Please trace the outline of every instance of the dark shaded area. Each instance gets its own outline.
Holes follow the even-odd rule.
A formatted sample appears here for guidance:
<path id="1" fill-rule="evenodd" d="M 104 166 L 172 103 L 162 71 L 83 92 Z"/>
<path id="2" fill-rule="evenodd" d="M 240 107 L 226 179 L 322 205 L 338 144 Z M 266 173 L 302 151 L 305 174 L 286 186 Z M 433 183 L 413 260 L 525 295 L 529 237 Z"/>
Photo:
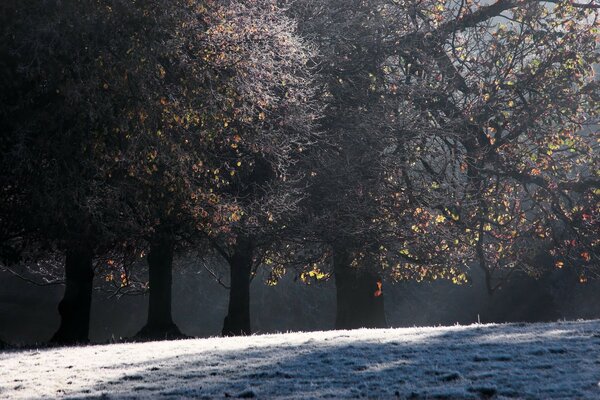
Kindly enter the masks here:
<path id="1" fill-rule="evenodd" d="M 84 343 L 88 342 L 91 301 L 92 301 L 93 281 L 94 275 L 92 261 L 93 263 L 93 254 L 90 248 L 71 248 L 66 252 L 65 265 L 65 276 L 66 284 L 63 298 L 58 305 L 58 310 L 61 318 L 61 322 L 58 330 L 51 339 L 51 342 L 63 344 Z"/>
<path id="2" fill-rule="evenodd" d="M 474 273 L 472 284 L 459 286 L 443 281 L 424 283 L 409 282 L 396 284 L 383 283 L 387 321 L 390 326 L 420 326 L 465 324 L 480 322 L 535 321 L 552 321 L 560 319 L 600 318 L 600 286 L 598 282 L 578 283 L 577 275 L 567 270 L 557 270 L 538 280 L 527 277 L 518 277 L 490 298 L 486 292 L 482 277 Z M 276 286 L 265 286 L 261 281 L 264 277 L 259 274 L 251 284 L 250 314 L 254 333 L 321 330 L 334 329 L 336 300 L 334 281 L 307 286 L 295 281 L 291 275 L 287 276 Z M 57 306 L 65 289 L 60 286 L 36 287 L 5 273 L 0 273 L 0 340 L 15 344 L 21 344 L 48 341 L 60 323 Z M 205 270 L 182 270 L 175 267 L 173 273 L 173 320 L 184 334 L 201 337 L 214 336 L 221 334 L 223 318 L 227 314 L 228 291 L 217 283 Z M 133 296 L 110 299 L 108 293 L 94 291 L 92 300 L 90 338 L 92 342 L 116 341 L 136 334 L 144 324 L 148 308 L 148 296 Z"/>
<path id="3" fill-rule="evenodd" d="M 174 242 L 164 237 L 160 237 L 152 243 L 147 259 L 149 275 L 148 318 L 146 324 L 135 337 L 143 339 L 159 339 L 178 338 L 183 336 L 173 321 L 172 316 L 172 274 Z"/>
<path id="4" fill-rule="evenodd" d="M 368 269 L 359 269 L 350 267 L 351 258 L 344 252 L 337 251 L 334 256 L 334 271 L 336 290 L 336 301 L 337 309 L 335 325 L 335 329 L 352 329 L 364 327 L 369 328 L 383 328 L 387 326 L 385 314 L 383 293 L 377 288 L 382 279 Z"/>
<path id="5" fill-rule="evenodd" d="M 425 282 L 421 283 L 409 282 L 384 286 L 387 295 L 386 314 L 392 326 L 422 326 L 499 322 L 546 322 L 564 319 L 591 319 L 600 317 L 600 282 L 592 281 L 585 284 L 580 283 L 576 271 L 562 270 L 553 271 L 537 279 L 524 275 L 514 274 L 510 281 L 490 296 L 485 288 L 484 275 L 475 269 L 472 273 L 472 283 L 465 285 L 454 285 L 445 281 Z"/>
<path id="6" fill-rule="evenodd" d="M 251 335 L 250 309 L 250 289 L 251 273 L 253 262 L 253 249 L 251 243 L 246 240 L 239 240 L 229 261 L 230 267 L 230 284 L 228 313 L 224 320 L 222 332 L 222 336 Z"/>

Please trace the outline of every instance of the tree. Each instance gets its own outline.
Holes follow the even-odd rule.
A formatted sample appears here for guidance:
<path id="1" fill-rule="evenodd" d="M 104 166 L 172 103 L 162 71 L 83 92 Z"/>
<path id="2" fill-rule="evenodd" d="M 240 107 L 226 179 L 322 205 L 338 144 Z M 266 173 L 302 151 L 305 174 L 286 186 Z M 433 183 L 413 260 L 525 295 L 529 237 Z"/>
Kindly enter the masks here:
<path id="1" fill-rule="evenodd" d="M 592 192 L 599 182 L 593 171 L 597 161 L 597 133 L 584 131 L 597 120 L 598 83 L 592 80 L 592 64 L 599 60 L 596 50 L 598 7 L 561 2 L 551 8 L 534 1 L 522 2 L 499 1 L 490 5 L 473 4 L 430 4 L 413 10 L 416 16 L 406 20 L 402 33 L 390 47 L 398 57 L 389 59 L 384 67 L 389 71 L 388 85 L 396 85 L 401 96 L 411 99 L 411 111 L 434 128 L 422 132 L 414 143 L 416 165 L 408 173 L 413 198 L 422 199 L 420 206 L 430 214 L 429 221 L 441 220 L 442 224 L 429 224 L 439 230 L 441 225 L 450 226 L 466 260 L 473 259 L 486 272 L 488 289 L 493 292 L 492 274 L 497 271 L 508 273 L 517 267 L 531 271 L 536 267 L 531 247 L 549 246 L 559 253 L 566 237 L 583 247 L 580 258 L 597 254 L 598 232 L 591 224 L 582 224 L 572 212 L 580 208 L 590 211 Z M 439 246 L 454 247 L 450 237 Z M 433 258 L 427 254 L 419 260 Z"/>
<path id="2" fill-rule="evenodd" d="M 112 148 L 115 141 L 107 137 L 105 127 L 116 115 L 107 101 L 106 89 L 95 65 L 101 62 L 100 48 L 107 51 L 108 32 L 116 31 L 107 16 L 108 12 L 97 4 L 63 5 L 59 2 L 48 1 L 16 2 L 9 1 L 2 4 L 2 14 L 6 19 L 2 31 L 2 78 L 1 118 L 3 155 L 2 160 L 2 180 L 5 185 L 2 194 L 3 213 L 2 224 L 10 229 L 9 237 L 3 238 L 3 248 L 17 250 L 10 261 L 18 261 L 23 250 L 39 252 L 44 259 L 59 251 L 64 254 L 66 284 L 65 295 L 59 306 L 61 324 L 52 341 L 68 343 L 87 341 L 94 255 L 105 251 L 114 239 L 104 223 L 108 220 L 119 220 L 125 209 L 110 201 L 115 195 L 112 187 L 103 185 L 103 169 L 106 159 L 105 151 Z M 99 206 L 106 201 L 107 207 Z"/>
<path id="3" fill-rule="evenodd" d="M 181 336 L 171 317 L 171 272 L 174 253 L 179 249 L 196 245 L 206 236 L 226 240 L 226 245 L 245 249 L 260 229 L 280 214 L 292 211 L 296 199 L 287 169 L 293 152 L 307 143 L 315 115 L 311 101 L 310 77 L 306 71 L 311 49 L 294 35 L 292 23 L 272 1 L 214 3 L 210 2 L 131 3 L 119 1 L 89 2 L 65 5 L 53 1 L 47 18 L 42 12 L 47 3 L 42 1 L 25 5 L 6 5 L 16 18 L 6 33 L 10 44 L 6 47 L 17 88 L 25 92 L 13 108 L 9 98 L 5 104 L 25 115 L 22 120 L 5 113 L 11 134 L 5 145 L 16 153 L 6 164 L 20 158 L 24 169 L 8 175 L 32 202 L 19 204 L 19 211 L 36 217 L 22 225 L 36 232 L 36 237 L 66 252 L 67 289 L 65 297 L 77 310 L 80 329 L 88 325 L 93 255 L 110 254 L 108 264 L 113 266 L 123 253 L 147 255 L 150 294 L 148 322 L 137 336 L 147 338 Z M 248 279 L 248 251 L 237 251 L 232 270 L 241 270 Z M 67 129 L 61 120 L 48 136 L 49 107 L 71 124 Z M 54 160 L 67 166 L 65 170 L 46 170 L 43 163 Z M 29 102 L 49 90 L 44 85 L 51 85 L 49 97 L 41 97 L 38 111 Z M 54 236 L 47 231 L 52 225 L 65 228 Z M 82 331 L 75 340 L 84 340 L 88 333 Z M 40 70 L 28 68 L 33 58 Z M 234 287 L 247 291 L 249 282 L 243 284 Z M 7 189 L 5 200 L 16 199 Z M 89 221 L 83 233 L 80 226 L 81 221 Z M 36 169 L 43 172 L 27 181 Z M 57 202 L 57 208 L 48 207 L 48 202 Z M 20 143 L 34 141 L 21 149 Z M 125 274 L 122 285 L 130 284 Z M 235 272 L 233 282 L 242 276 Z"/>
<path id="4" fill-rule="evenodd" d="M 323 243 L 335 278 L 338 300 L 336 328 L 381 327 L 386 325 L 383 309 L 382 282 L 378 262 L 374 257 L 386 233 L 386 228 L 381 224 L 380 197 L 385 189 L 385 160 L 381 156 L 389 145 L 387 138 L 395 127 L 389 125 L 388 113 L 394 108 L 385 103 L 376 88 L 380 74 L 380 67 L 386 58 L 382 40 L 393 26 L 377 11 L 385 2 L 346 1 L 322 3 L 317 1 L 295 2 L 292 12 L 300 22 L 301 31 L 316 44 L 319 52 L 320 75 L 325 89 L 323 95 L 327 105 L 322 124 L 325 147 L 313 150 L 309 157 L 308 166 L 311 176 L 310 197 L 305 206 L 312 219 L 306 234 L 313 241 Z"/>
<path id="5" fill-rule="evenodd" d="M 597 222 L 591 216 L 598 203 L 593 194 L 599 184 L 593 172 L 597 167 L 597 133 L 576 134 L 597 116 L 598 83 L 589 81 L 592 63 L 598 61 L 595 48 L 597 6 L 561 2 L 549 8 L 535 1 L 494 3 L 429 1 L 416 3 L 364 1 L 326 5 L 318 1 L 306 1 L 294 9 L 303 29 L 319 46 L 329 105 L 324 127 L 333 149 L 319 156 L 313 195 L 320 231 L 315 233 L 333 248 L 338 294 L 349 300 L 354 294 L 343 296 L 335 253 L 349 254 L 340 263 L 360 266 L 362 260 L 372 260 L 392 279 L 433 279 L 445 277 L 461 283 L 471 262 L 476 261 L 487 272 L 489 289 L 493 291 L 492 274 L 499 269 L 509 273 L 514 265 L 531 271 L 532 259 L 526 250 L 533 242 L 545 243 L 552 235 L 555 254 L 564 254 L 565 237 L 583 248 L 568 253 L 589 262 L 598 251 Z M 338 298 L 338 322 L 343 314 L 352 316 L 350 303 Z M 356 319 L 353 326 L 366 326 L 372 322 Z M 369 292 L 376 294 L 374 278 Z M 378 314 L 374 308 L 366 314 Z"/>
<path id="6" fill-rule="evenodd" d="M 220 157 L 220 167 L 214 172 L 219 182 L 212 192 L 228 207 L 221 207 L 214 223 L 206 226 L 205 231 L 215 247 L 230 265 L 230 293 L 228 314 L 224 320 L 223 335 L 250 334 L 249 294 L 251 278 L 257 266 L 263 262 L 263 254 L 267 248 L 273 249 L 291 216 L 298 211 L 298 203 L 303 196 L 299 171 L 293 167 L 299 156 L 316 138 L 313 128 L 317 117 L 310 66 L 312 49 L 296 35 L 294 24 L 274 0 L 259 0 L 247 4 L 230 2 L 225 5 L 214 5 L 210 10 L 210 28 L 207 32 L 206 43 L 210 53 L 219 60 L 219 67 L 227 71 L 229 80 L 220 89 L 231 102 L 231 107 L 225 110 L 224 122 L 229 128 L 229 134 L 217 144 Z"/>
<path id="7" fill-rule="evenodd" d="M 204 176 L 197 177 L 192 167 L 209 147 L 202 136 L 188 131 L 192 123 L 196 125 L 197 84 L 207 77 L 198 69 L 205 61 L 189 62 L 182 55 L 191 39 L 178 30 L 183 17 L 190 18 L 197 12 L 186 3 L 169 3 L 171 9 L 152 2 L 129 3 L 116 1 L 72 3 L 36 1 L 28 3 L 5 3 L 7 14 L 13 16 L 5 32 L 6 71 L 13 78 L 4 82 L 15 96 L 4 99 L 3 125 L 7 127 L 5 165 L 17 165 L 12 171 L 7 168 L 3 178 L 13 184 L 7 186 L 20 196 L 4 196 L 19 212 L 9 219 L 24 232 L 20 240 L 32 248 L 66 252 L 66 291 L 60 309 L 63 323 L 54 339 L 62 342 L 87 341 L 94 254 L 99 258 L 105 255 L 111 265 L 128 254 L 140 254 L 148 246 L 151 287 L 148 331 L 178 334 L 170 315 L 170 272 L 175 235 L 196 230 L 196 209 L 208 190 Z M 194 80 L 179 81 L 181 74 L 189 74 Z M 127 275 L 121 278 L 121 285 L 127 285 Z"/>

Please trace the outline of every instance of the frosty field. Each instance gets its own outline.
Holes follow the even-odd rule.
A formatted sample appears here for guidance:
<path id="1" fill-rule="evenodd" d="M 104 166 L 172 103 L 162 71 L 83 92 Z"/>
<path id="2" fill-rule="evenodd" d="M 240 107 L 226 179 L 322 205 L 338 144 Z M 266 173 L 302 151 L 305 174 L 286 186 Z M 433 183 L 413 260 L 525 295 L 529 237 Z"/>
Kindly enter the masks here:
<path id="1" fill-rule="evenodd" d="M 564 399 L 600 399 L 600 320 L 541 324 L 476 325 L 464 326 L 294 333 L 232 338 L 217 338 L 13 351 L 0 352 L 0 399 L 34 398 L 260 398 L 373 398 L 454 399 L 477 398 Z"/>

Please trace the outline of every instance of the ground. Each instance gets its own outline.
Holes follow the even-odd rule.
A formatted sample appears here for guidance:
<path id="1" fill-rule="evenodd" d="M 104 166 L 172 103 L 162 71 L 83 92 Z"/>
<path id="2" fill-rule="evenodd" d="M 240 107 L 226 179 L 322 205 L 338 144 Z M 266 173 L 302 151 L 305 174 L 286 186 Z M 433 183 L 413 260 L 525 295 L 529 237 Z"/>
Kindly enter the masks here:
<path id="1" fill-rule="evenodd" d="M 217 338 L 27 350 L 0 351 L 0 398 L 228 398 L 347 398 L 476 399 L 480 398 L 559 399 L 600 399 L 600 320 L 538 324 L 491 324 L 462 326 L 293 333 L 231 338 Z"/>

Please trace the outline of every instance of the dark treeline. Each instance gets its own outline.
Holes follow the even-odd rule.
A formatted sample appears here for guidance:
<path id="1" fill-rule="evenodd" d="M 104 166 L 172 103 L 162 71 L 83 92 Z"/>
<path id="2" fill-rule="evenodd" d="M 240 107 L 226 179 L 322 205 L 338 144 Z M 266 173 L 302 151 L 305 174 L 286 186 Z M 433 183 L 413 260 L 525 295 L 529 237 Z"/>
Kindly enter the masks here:
<path id="1" fill-rule="evenodd" d="M 61 320 L 52 343 L 87 343 L 94 286 L 117 295 L 148 293 L 148 313 L 137 339 L 156 339 L 184 337 L 172 316 L 173 267 L 181 258 L 228 288 L 229 298 L 221 332 L 224 336 L 251 334 L 250 284 L 257 275 L 274 285 L 288 273 L 304 284 L 333 280 L 337 304 L 334 328 L 387 327 L 384 282 L 446 280 L 459 284 L 470 283 L 476 268 L 491 296 L 515 273 L 540 276 L 554 269 L 569 269 L 567 276 L 584 283 L 595 276 L 600 259 L 600 162 L 597 123 L 600 91 L 592 66 L 599 62 L 597 6 L 558 1 L 551 8 L 539 1 L 503 0 L 488 4 L 479 1 L 297 0 L 288 3 L 274 0 L 231 1 L 7 0 L 0 5 L 0 267 L 26 279 L 66 285 L 58 308 Z M 226 273 L 214 265 L 226 264 Z"/>
<path id="2" fill-rule="evenodd" d="M 475 269 L 472 274 L 472 284 L 455 285 L 445 279 L 428 282 L 404 282 L 384 285 L 387 324 L 392 327 L 428 326 L 493 322 L 536 321 L 555 321 L 561 319 L 596 318 L 600 317 L 600 293 L 598 280 L 584 285 L 579 284 L 572 271 L 561 269 L 537 279 L 514 276 L 491 297 L 487 295 L 482 274 Z M 297 284 L 292 274 L 285 275 L 276 286 L 263 285 L 261 281 L 268 272 L 262 270 L 252 283 L 250 293 L 250 316 L 252 331 L 256 334 L 293 331 L 333 330 L 335 321 L 335 282 L 329 280 L 313 285 Z M 0 290 L 0 340 L 16 345 L 38 343 L 46 340 L 58 329 L 60 318 L 56 307 L 63 294 L 63 286 L 37 287 L 3 272 Z M 175 259 L 173 274 L 173 320 L 184 334 L 197 337 L 212 337 L 221 333 L 228 306 L 228 290 L 218 284 L 206 270 L 188 270 L 184 261 Z M 100 343 L 123 340 L 136 334 L 145 323 L 148 304 L 148 295 L 112 297 L 101 291 L 94 291 L 90 319 L 90 341 Z"/>

